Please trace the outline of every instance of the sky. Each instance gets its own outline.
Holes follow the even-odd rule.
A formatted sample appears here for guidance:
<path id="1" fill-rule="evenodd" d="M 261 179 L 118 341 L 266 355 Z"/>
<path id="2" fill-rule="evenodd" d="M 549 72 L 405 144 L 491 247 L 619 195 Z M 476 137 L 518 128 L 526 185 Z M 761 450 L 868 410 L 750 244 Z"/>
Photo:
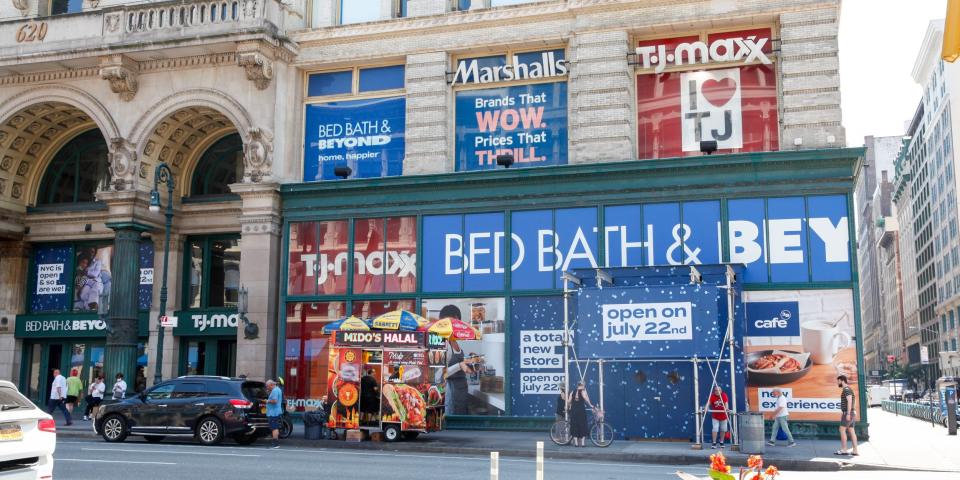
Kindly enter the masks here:
<path id="1" fill-rule="evenodd" d="M 922 96 L 921 87 L 913 81 L 911 73 L 929 21 L 944 18 L 947 0 L 843 0 L 840 23 L 839 44 L 842 112 L 848 146 L 861 146 L 866 135 L 881 136 L 902 135 L 905 129 L 904 124 L 910 120 Z"/>

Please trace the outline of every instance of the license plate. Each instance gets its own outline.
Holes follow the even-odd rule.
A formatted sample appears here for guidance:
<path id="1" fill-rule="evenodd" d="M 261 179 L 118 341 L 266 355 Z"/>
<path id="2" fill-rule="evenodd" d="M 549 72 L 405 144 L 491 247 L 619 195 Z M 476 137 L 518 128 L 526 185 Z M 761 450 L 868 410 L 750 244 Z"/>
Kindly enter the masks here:
<path id="1" fill-rule="evenodd" d="M 2 424 L 0 427 L 0 442 L 11 441 L 18 441 L 22 440 L 22 434 L 21 427 L 17 424 Z"/>

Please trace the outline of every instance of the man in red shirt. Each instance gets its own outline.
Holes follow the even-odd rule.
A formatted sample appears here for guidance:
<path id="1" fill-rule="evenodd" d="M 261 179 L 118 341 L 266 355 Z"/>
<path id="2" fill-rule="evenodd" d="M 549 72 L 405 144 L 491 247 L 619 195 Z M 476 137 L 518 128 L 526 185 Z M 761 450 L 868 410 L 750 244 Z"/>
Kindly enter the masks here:
<path id="1" fill-rule="evenodd" d="M 719 448 L 723 449 L 724 445 L 724 441 L 728 428 L 728 417 L 727 413 L 729 410 L 728 397 L 719 386 L 715 386 L 709 398 L 709 405 L 708 409 L 712 417 L 712 449 L 718 448 L 718 431 L 719 433 Z"/>

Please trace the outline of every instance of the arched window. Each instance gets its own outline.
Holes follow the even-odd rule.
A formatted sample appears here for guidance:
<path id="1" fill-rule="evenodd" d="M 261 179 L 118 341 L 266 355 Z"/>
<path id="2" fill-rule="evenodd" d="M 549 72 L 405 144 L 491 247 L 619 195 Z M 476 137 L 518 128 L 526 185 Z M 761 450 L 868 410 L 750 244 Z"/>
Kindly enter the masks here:
<path id="1" fill-rule="evenodd" d="M 46 169 L 40 187 L 36 205 L 80 203 L 96 201 L 95 193 L 106 189 L 109 185 L 110 177 L 108 166 L 108 147 L 99 129 L 93 129 L 74 137 L 61 148 Z"/>
<path id="2" fill-rule="evenodd" d="M 242 141 L 240 135 L 235 133 L 226 136 L 216 142 L 204 152 L 193 174 L 191 189 L 191 196 L 206 195 L 228 195 L 232 194 L 228 185 L 238 182 L 242 177 Z"/>

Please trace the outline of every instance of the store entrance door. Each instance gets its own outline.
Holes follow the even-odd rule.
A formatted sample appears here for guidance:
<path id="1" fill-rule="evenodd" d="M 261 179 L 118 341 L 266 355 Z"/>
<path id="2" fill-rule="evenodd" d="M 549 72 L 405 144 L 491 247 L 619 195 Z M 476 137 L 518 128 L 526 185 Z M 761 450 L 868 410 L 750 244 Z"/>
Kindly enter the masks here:
<path id="1" fill-rule="evenodd" d="M 237 346 L 235 337 L 189 337 L 181 339 L 181 357 L 179 375 L 211 375 L 232 377 L 236 375 L 236 364 Z"/>
<path id="2" fill-rule="evenodd" d="M 60 369 L 63 377 L 68 377 L 75 372 L 82 381 L 85 388 L 91 383 L 96 376 L 103 373 L 104 346 L 103 342 L 69 342 L 54 341 L 30 343 L 26 344 L 24 348 L 25 377 L 21 389 L 31 400 L 45 406 L 53 379 L 53 370 Z"/>

